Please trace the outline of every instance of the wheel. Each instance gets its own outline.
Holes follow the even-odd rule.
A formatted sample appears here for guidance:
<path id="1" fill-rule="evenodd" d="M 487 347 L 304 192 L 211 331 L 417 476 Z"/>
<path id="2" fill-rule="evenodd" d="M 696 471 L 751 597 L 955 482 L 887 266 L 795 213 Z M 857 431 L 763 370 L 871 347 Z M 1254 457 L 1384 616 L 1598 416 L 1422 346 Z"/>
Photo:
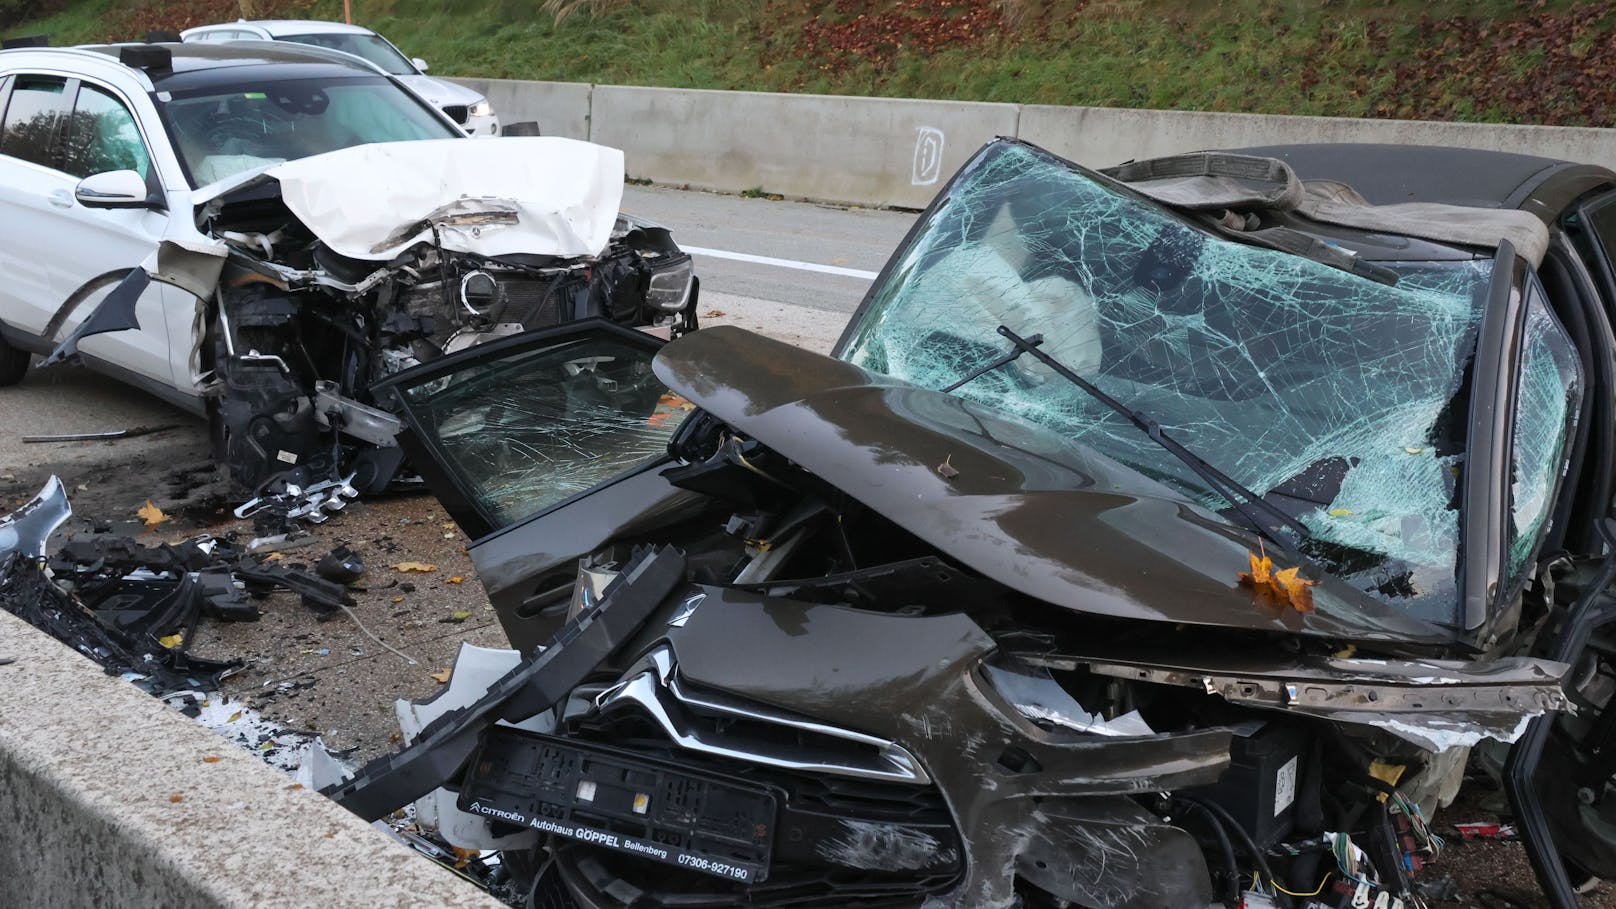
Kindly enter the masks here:
<path id="1" fill-rule="evenodd" d="M 31 355 L 27 352 L 13 347 L 0 337 L 0 387 L 14 385 L 21 381 L 29 366 Z"/>

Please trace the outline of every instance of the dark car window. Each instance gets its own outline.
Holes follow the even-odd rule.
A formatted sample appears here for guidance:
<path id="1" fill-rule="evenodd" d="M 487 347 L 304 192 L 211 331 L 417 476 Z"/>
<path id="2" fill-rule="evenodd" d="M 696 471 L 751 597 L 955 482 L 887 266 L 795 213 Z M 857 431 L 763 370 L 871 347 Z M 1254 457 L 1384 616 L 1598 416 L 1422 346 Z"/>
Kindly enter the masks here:
<path id="1" fill-rule="evenodd" d="M 588 337 L 533 347 L 525 340 L 508 353 L 492 346 L 449 373 L 416 382 L 401 376 L 399 392 L 421 439 L 432 448 L 431 457 L 465 494 L 490 530 L 521 520 L 666 452 L 668 441 L 691 405 L 669 392 L 650 370 L 655 347 L 610 337 Z"/>
<path id="2" fill-rule="evenodd" d="M 1616 272 L 1616 194 L 1610 194 L 1590 205 L 1587 211 L 1588 225 L 1593 231 L 1610 267 Z"/>
<path id="3" fill-rule="evenodd" d="M 4 120 L 0 125 L 0 154 L 54 168 L 60 165 L 55 155 L 54 142 L 58 125 L 67 116 L 66 79 L 55 77 L 23 75 L 17 77 L 7 105 Z"/>
<path id="4" fill-rule="evenodd" d="M 337 50 L 360 57 L 382 68 L 385 72 L 395 75 L 416 75 L 416 69 L 390 42 L 376 35 L 325 33 L 290 35 L 278 36 L 278 40 Z"/>
<path id="5" fill-rule="evenodd" d="M 1512 465 L 1509 571 L 1512 582 L 1517 581 L 1528 568 L 1552 510 L 1575 420 L 1582 389 L 1581 365 L 1569 337 L 1550 311 L 1541 288 L 1534 281 L 1529 291 L 1521 372 L 1518 380 Z"/>
<path id="6" fill-rule="evenodd" d="M 263 80 L 175 93 L 161 107 L 175 145 L 195 186 L 204 186 L 240 172 L 367 143 L 465 137 L 462 133 L 443 121 L 413 95 L 386 77 L 378 75 L 335 79 L 299 79 Z"/>
<path id="7" fill-rule="evenodd" d="M 148 175 L 150 160 L 145 144 L 134 117 L 122 102 L 109 93 L 95 86 L 82 84 L 79 92 L 63 147 L 63 170 L 78 177 L 118 170 L 133 170 L 144 178 Z"/>

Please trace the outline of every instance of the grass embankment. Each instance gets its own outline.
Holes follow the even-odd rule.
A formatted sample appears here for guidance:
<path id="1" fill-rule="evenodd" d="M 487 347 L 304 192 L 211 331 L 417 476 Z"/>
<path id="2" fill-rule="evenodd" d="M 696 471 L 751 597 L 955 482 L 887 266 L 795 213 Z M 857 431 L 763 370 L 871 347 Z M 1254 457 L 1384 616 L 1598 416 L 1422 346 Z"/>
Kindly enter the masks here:
<path id="1" fill-rule="evenodd" d="M 429 59 L 434 73 L 687 87 L 1249 112 L 1603 125 L 1616 125 L 1616 58 L 1607 52 L 1616 28 L 1616 0 L 1224 0 L 1213 2 L 1158 0 L 768 0 L 632 0 L 599 19 L 580 12 L 558 24 L 531 0 L 353 0 L 355 19 L 387 34 L 408 53 Z M 5 34 L 50 32 L 57 43 L 133 38 L 156 26 L 175 28 L 236 17 L 233 0 L 77 0 L 52 17 L 6 26 Z M 254 0 L 263 12 L 304 18 L 341 18 L 341 0 Z"/>

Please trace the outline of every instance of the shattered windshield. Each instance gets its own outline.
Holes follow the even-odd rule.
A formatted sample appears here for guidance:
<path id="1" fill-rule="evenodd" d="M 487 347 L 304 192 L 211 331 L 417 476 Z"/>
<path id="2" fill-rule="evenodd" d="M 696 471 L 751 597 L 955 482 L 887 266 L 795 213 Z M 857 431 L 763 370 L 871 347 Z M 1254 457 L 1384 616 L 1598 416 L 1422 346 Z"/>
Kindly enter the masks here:
<path id="1" fill-rule="evenodd" d="M 884 283 L 875 288 L 843 358 L 926 387 L 945 388 L 1010 349 L 996 326 L 1045 337 L 1043 349 L 1125 405 L 1149 413 L 1188 448 L 1301 521 L 1313 537 L 1307 553 L 1346 580 L 1425 619 L 1453 623 L 1457 610 L 1458 490 L 1464 459 L 1465 383 L 1492 269 L 1490 259 L 1383 263 L 1399 274 L 1393 287 L 1299 257 L 1223 240 L 1036 149 L 1006 142 L 990 149 L 969 167 L 901 251 Z M 1209 509 L 1231 513 L 1229 503 L 1128 421 L 1027 357 L 959 388 L 957 394 L 1046 425 Z"/>
<path id="2" fill-rule="evenodd" d="M 381 75 L 336 79 L 293 79 L 261 81 L 177 92 L 160 105 L 176 147 L 196 187 L 205 186 L 244 171 L 368 143 L 464 137 L 405 90 Z"/>

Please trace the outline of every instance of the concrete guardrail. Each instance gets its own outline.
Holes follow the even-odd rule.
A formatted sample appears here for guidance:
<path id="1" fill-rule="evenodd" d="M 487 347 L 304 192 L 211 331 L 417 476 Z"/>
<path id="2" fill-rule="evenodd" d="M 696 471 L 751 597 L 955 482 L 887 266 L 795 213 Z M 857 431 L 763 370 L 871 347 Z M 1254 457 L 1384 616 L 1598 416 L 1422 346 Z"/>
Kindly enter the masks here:
<path id="1" fill-rule="evenodd" d="M 1022 137 L 1087 166 L 1100 167 L 1137 159 L 1204 149 L 1309 142 L 1365 142 L 1468 147 L 1537 155 L 1616 167 L 1616 130 L 1609 129 L 1189 112 L 672 89 L 486 79 L 457 80 L 486 93 L 504 121 L 537 120 L 545 133 L 583 139 L 624 149 L 628 175 L 664 183 L 735 192 L 754 188 L 821 201 L 921 208 L 982 143 L 997 135 Z"/>
<path id="2" fill-rule="evenodd" d="M 0 864 L 0 905 L 11 907 L 84 907 L 88 909 L 267 909 L 271 907 L 443 907 L 447 909 L 500 909 L 502 904 L 315 793 L 301 788 L 248 753 L 13 616 L 0 610 L 0 656 L 14 661 L 0 667 Z"/>

